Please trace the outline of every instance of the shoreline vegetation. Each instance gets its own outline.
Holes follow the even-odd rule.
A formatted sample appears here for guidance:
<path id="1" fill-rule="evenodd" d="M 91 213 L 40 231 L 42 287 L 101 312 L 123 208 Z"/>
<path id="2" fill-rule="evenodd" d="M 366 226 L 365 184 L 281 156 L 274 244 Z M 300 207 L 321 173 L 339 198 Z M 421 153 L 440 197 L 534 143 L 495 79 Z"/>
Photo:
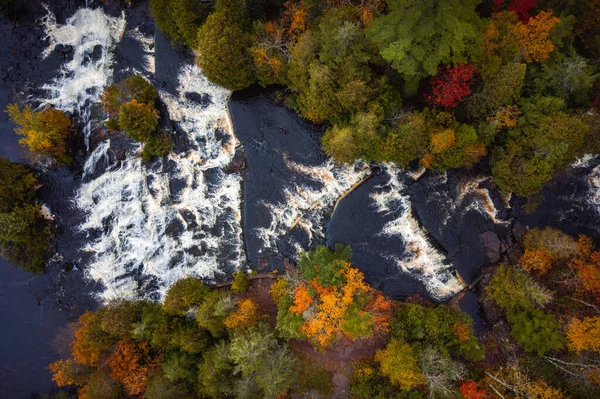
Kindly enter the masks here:
<path id="1" fill-rule="evenodd" d="M 597 67 L 600 51 L 597 41 L 598 29 L 594 22 L 600 7 L 593 1 L 579 3 L 547 1 L 457 0 L 414 2 L 403 0 L 258 1 L 179 1 L 151 0 L 151 7 L 159 28 L 174 41 L 195 51 L 199 65 L 210 80 L 234 91 L 256 84 L 285 86 L 278 98 L 309 121 L 324 125 L 323 148 L 336 162 L 370 161 L 395 163 L 404 167 L 421 167 L 438 171 L 484 164 L 502 191 L 528 197 L 539 192 L 555 173 L 585 154 L 597 152 L 600 127 L 598 75 Z"/>
<path id="2" fill-rule="evenodd" d="M 325 247 L 301 254 L 297 267 L 289 267 L 284 275 L 235 273 L 232 283 L 212 288 L 195 278 L 180 279 L 168 292 L 162 304 L 149 301 L 112 301 L 94 312 L 85 313 L 74 326 L 70 345 L 72 357 L 49 365 L 58 386 L 75 386 L 63 392 L 81 398 L 265 398 L 288 397 L 415 398 L 592 398 L 600 394 L 599 378 L 600 340 L 600 252 L 595 251 L 589 237 L 573 238 L 553 228 L 527 231 L 517 251 L 521 254 L 513 264 L 505 262 L 486 269 L 478 288 L 489 329 L 476 337 L 470 317 L 454 305 L 434 304 L 416 295 L 402 302 L 387 300 L 383 294 L 365 284 L 363 274 L 349 263 L 351 248 L 338 245 L 333 251 Z"/>

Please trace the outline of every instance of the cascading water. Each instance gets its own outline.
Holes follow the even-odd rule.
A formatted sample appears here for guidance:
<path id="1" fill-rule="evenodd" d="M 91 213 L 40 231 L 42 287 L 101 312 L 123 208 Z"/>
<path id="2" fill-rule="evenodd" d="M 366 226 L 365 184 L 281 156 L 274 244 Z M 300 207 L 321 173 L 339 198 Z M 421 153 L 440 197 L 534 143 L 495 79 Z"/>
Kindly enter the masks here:
<path id="1" fill-rule="evenodd" d="M 46 58 L 58 45 L 73 47 L 73 59 L 63 65 L 59 76 L 41 88 L 49 91 L 50 97 L 42 101 L 42 106 L 49 105 L 64 111 L 77 112 L 85 127 L 85 139 L 86 145 L 89 150 L 89 137 L 92 129 L 91 122 L 91 105 L 98 101 L 100 95 L 112 75 L 113 56 L 111 52 L 118 43 L 122 36 L 126 25 L 124 13 L 118 18 L 108 16 L 99 9 L 81 8 L 62 25 L 57 24 L 55 15 L 48 10 L 46 17 L 42 19 L 49 44 L 41 57 Z"/>
<path id="2" fill-rule="evenodd" d="M 460 291 L 464 287 L 453 273 L 453 266 L 447 261 L 445 256 L 432 246 L 426 234 L 419 225 L 412 213 L 412 207 L 406 187 L 400 178 L 403 171 L 394 165 L 389 164 L 383 166 L 389 178 L 385 186 L 377 187 L 380 191 L 370 194 L 378 213 L 394 216 L 394 219 L 386 224 L 379 235 L 388 237 L 399 236 L 404 243 L 405 250 L 402 255 L 393 257 L 393 261 L 405 272 L 415 276 L 423 283 L 430 294 L 437 299 L 444 299 Z"/>
<path id="3" fill-rule="evenodd" d="M 240 176 L 226 173 L 222 169 L 233 159 L 236 143 L 235 137 L 222 133 L 219 126 L 228 125 L 226 106 L 229 92 L 208 82 L 196 66 L 183 67 L 179 77 L 179 87 L 176 95 L 160 91 L 161 98 L 167 106 L 171 118 L 188 137 L 190 149 L 184 152 L 171 155 L 147 168 L 141 161 L 137 153 L 131 152 L 119 167 L 113 168 L 81 187 L 76 199 L 77 205 L 87 213 L 87 220 L 78 227 L 89 234 L 89 243 L 86 250 L 94 254 L 86 272 L 93 279 L 102 282 L 106 288 L 103 299 L 138 297 L 160 298 L 172 283 L 188 275 L 212 279 L 223 270 L 238 268 L 242 261 Z M 209 104 L 199 104 L 189 100 L 186 94 L 208 95 L 211 100 Z"/>
<path id="4" fill-rule="evenodd" d="M 294 162 L 286 157 L 285 163 L 289 170 L 295 174 L 309 178 L 315 185 L 310 186 L 294 182 L 283 190 L 284 201 L 277 203 L 262 202 L 262 205 L 267 208 L 271 216 L 271 221 L 269 225 L 256 228 L 257 236 L 263 240 L 263 248 L 267 249 L 276 247 L 278 239 L 296 226 L 301 227 L 306 233 L 310 244 L 314 237 L 323 237 L 323 222 L 337 200 L 356 183 L 369 174 L 370 170 L 366 164 L 358 163 L 353 166 L 337 166 L 330 160 L 319 166 L 309 166 Z M 293 243 L 298 250 L 308 250 L 297 243 Z"/>

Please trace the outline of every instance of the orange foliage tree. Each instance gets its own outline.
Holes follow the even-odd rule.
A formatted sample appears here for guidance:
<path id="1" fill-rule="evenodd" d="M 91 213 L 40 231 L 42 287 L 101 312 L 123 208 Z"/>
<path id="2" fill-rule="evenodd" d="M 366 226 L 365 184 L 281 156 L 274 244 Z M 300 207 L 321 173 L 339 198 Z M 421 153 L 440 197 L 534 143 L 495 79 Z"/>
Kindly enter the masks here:
<path id="1" fill-rule="evenodd" d="M 581 284 L 581 289 L 585 292 L 592 293 L 598 298 L 600 298 L 600 251 L 592 251 L 592 242 L 590 238 L 585 236 L 580 236 L 577 246 L 578 250 L 578 254 L 570 263 L 570 267 L 576 272 Z"/>
<path id="2" fill-rule="evenodd" d="M 529 19 L 527 23 L 520 21 L 515 13 L 506 11 L 495 13 L 483 33 L 483 39 L 486 58 L 486 62 L 501 64 L 507 64 L 523 60 L 527 62 L 537 62 L 547 60 L 556 47 L 550 38 L 550 34 L 552 30 L 560 20 L 550 12 L 542 11 L 536 16 Z"/>
<path id="3" fill-rule="evenodd" d="M 334 253 L 323 247 L 319 247 L 315 252 L 306 254 L 300 264 L 303 276 L 290 277 L 290 274 L 280 278 L 271 291 L 276 302 L 284 306 L 279 308 L 278 327 L 288 322 L 297 324 L 299 332 L 318 347 L 324 348 L 343 338 L 365 338 L 377 332 L 387 329 L 392 310 L 390 302 L 384 298 L 382 294 L 371 288 L 365 283 L 363 274 L 348 262 L 349 257 L 339 246 Z"/>
<path id="4" fill-rule="evenodd" d="M 110 375 L 114 380 L 119 381 L 123 384 L 128 394 L 133 396 L 143 394 L 147 385 L 149 374 L 158 368 L 158 356 L 151 354 L 151 349 L 149 344 L 144 341 L 138 342 L 126 339 L 118 342 L 113 353 L 108 358 L 107 363 L 110 369 Z"/>
<path id="5" fill-rule="evenodd" d="M 496 130 L 500 130 L 504 128 L 513 128 L 517 126 L 518 118 L 521 114 L 520 108 L 516 105 L 507 105 L 509 106 L 500 107 L 487 119 L 492 122 L 497 122 Z"/>
<path id="6" fill-rule="evenodd" d="M 71 351 L 74 360 L 78 363 L 94 367 L 98 365 L 100 355 L 110 347 L 112 343 L 104 333 L 100 329 L 94 313 L 90 312 L 86 312 L 79 318 L 78 322 L 80 326 L 75 332 L 74 339 L 71 344 Z"/>
<path id="7" fill-rule="evenodd" d="M 227 317 L 224 321 L 225 326 L 229 329 L 246 328 L 253 325 L 257 322 L 259 318 L 258 305 L 252 299 L 246 298 L 248 299 L 242 299 L 237 302 L 237 309 Z"/>
<path id="8" fill-rule="evenodd" d="M 569 322 L 567 328 L 567 336 L 571 348 L 578 352 L 589 350 L 600 353 L 600 317 L 597 316 L 593 317 L 588 317 L 581 320 L 573 317 Z"/>
<path id="9" fill-rule="evenodd" d="M 80 386 L 84 385 L 89 374 L 90 369 L 85 366 L 78 363 L 71 359 L 67 360 L 59 360 L 50 364 L 48 367 L 52 374 L 52 380 L 59 386 L 64 386 L 75 385 Z"/>
<path id="10" fill-rule="evenodd" d="M 535 271 L 541 274 L 544 274 L 548 272 L 552 266 L 552 258 L 550 254 L 547 250 L 541 249 L 526 249 L 524 253 L 519 262 L 523 266 L 524 270 L 530 273 Z"/>
<path id="11" fill-rule="evenodd" d="M 489 397 L 486 391 L 478 387 L 478 384 L 474 381 L 468 380 L 461 383 L 459 387 L 459 390 L 462 396 L 466 399 L 485 399 Z"/>

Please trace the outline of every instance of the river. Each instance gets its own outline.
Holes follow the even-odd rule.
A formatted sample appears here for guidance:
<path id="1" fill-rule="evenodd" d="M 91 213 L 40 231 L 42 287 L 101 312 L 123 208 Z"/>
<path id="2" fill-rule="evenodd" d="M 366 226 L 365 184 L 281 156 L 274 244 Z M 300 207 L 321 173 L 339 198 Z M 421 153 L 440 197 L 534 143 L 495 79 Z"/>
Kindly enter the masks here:
<path id="1" fill-rule="evenodd" d="M 254 88 L 233 94 L 206 81 L 191 56 L 174 49 L 154 26 L 146 1 L 124 10 L 104 11 L 68 0 L 55 2 L 47 9 L 36 3 L 14 29 L 12 21 L 2 20 L 0 26 L 5 42 L 0 44 L 0 108 L 12 101 L 26 101 L 35 106 L 52 105 L 77 116 L 81 126 L 78 164 L 70 170 L 35 160 L 21 147 L 4 112 L 0 116 L 0 156 L 32 164 L 40 176 L 40 197 L 57 221 L 56 253 L 45 275 L 29 276 L 0 259 L 0 397 L 27 398 L 31 392 L 49 392 L 53 387 L 46 366 L 67 352 L 68 323 L 85 311 L 113 298 L 144 298 L 160 300 L 172 282 L 190 275 L 221 282 L 237 269 L 283 270 L 287 260 L 295 260 L 299 251 L 337 243 L 353 246 L 353 263 L 365 273 L 367 281 L 397 300 L 418 293 L 436 301 L 446 301 L 476 278 L 478 269 L 491 263 L 488 249 L 497 237 L 497 250 L 513 242 L 521 226 L 557 226 L 572 234 L 587 234 L 599 238 L 600 182 L 597 159 L 589 159 L 559 174 L 543 192 L 544 202 L 532 213 L 523 211 L 524 199 L 506 197 L 497 191 L 483 169 L 418 174 L 390 165 L 334 165 L 318 146 L 321 131 L 273 100 L 270 92 Z M 171 132 L 176 144 L 173 154 L 163 160 L 141 163 L 138 146 L 119 134 L 103 129 L 96 103 L 103 87 L 132 73 L 141 74 L 154 83 L 160 94 L 163 127 Z M 467 293 L 459 305 L 474 317 L 478 331 L 485 329 L 474 293 Z"/>

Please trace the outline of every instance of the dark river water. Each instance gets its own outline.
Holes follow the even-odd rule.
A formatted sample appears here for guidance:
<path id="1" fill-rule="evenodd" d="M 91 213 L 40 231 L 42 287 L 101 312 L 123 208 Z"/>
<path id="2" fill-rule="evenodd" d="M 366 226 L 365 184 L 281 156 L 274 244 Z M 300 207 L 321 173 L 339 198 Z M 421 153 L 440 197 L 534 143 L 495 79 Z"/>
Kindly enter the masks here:
<path id="1" fill-rule="evenodd" d="M 214 282 L 225 278 L 238 266 L 263 271 L 283 268 L 287 260 L 293 261 L 300 250 L 339 243 L 353 247 L 353 264 L 363 271 L 368 282 L 396 300 L 418 293 L 435 301 L 446 301 L 477 278 L 478 269 L 498 260 L 526 226 L 554 226 L 572 234 L 588 234 L 598 240 L 600 197 L 594 159 L 560 173 L 542 193 L 543 201 L 533 212 L 524 212 L 525 199 L 505 197 L 495 189 L 485 169 L 462 170 L 439 174 L 414 175 L 391 165 L 334 165 L 319 148 L 320 128 L 310 125 L 272 98 L 272 93 L 254 89 L 236 93 L 228 101 L 228 93 L 206 82 L 195 68 L 192 56 L 173 49 L 164 36 L 155 29 L 146 2 L 140 2 L 121 17 L 121 10 L 109 11 L 116 30 L 123 29 L 114 46 L 91 44 L 80 66 L 84 71 L 109 52 L 115 57 L 110 78 L 119 79 L 132 73 L 142 73 L 161 91 L 162 126 L 172 133 L 176 146 L 172 157 L 142 165 L 135 155 L 136 146 L 121 135 L 109 134 L 97 124 L 98 112 L 86 96 L 99 88 L 90 86 L 74 111 L 82 121 L 89 121 L 89 148 L 85 145 L 83 124 L 76 164 L 71 170 L 36 161 L 22 148 L 5 113 L 0 113 L 0 156 L 33 165 L 42 184 L 40 199 L 53 212 L 57 225 L 55 254 L 45 275 L 32 276 L 0 260 L 0 398 L 29 398 L 33 392 L 50 392 L 53 388 L 46 365 L 68 354 L 69 323 L 104 300 L 119 297 L 159 299 L 171 283 L 185 275 L 198 275 Z M 15 101 L 36 106 L 53 98 L 52 91 L 40 89 L 61 74 L 61 68 L 77 57 L 79 47 L 58 45 L 45 58 L 41 57 L 49 43 L 40 19 L 47 14 L 36 1 L 17 25 L 3 18 L 0 22 L 0 109 Z M 86 4 L 68 0 L 49 2 L 59 26 Z M 477 331 L 484 332 L 486 323 L 479 317 L 478 297 L 468 291 L 458 304 L 474 318 Z M 245 161 L 246 169 L 226 167 L 230 161 Z M 234 132 L 229 129 L 225 104 L 229 109 Z M 104 20 L 92 12 L 85 15 Z"/>

